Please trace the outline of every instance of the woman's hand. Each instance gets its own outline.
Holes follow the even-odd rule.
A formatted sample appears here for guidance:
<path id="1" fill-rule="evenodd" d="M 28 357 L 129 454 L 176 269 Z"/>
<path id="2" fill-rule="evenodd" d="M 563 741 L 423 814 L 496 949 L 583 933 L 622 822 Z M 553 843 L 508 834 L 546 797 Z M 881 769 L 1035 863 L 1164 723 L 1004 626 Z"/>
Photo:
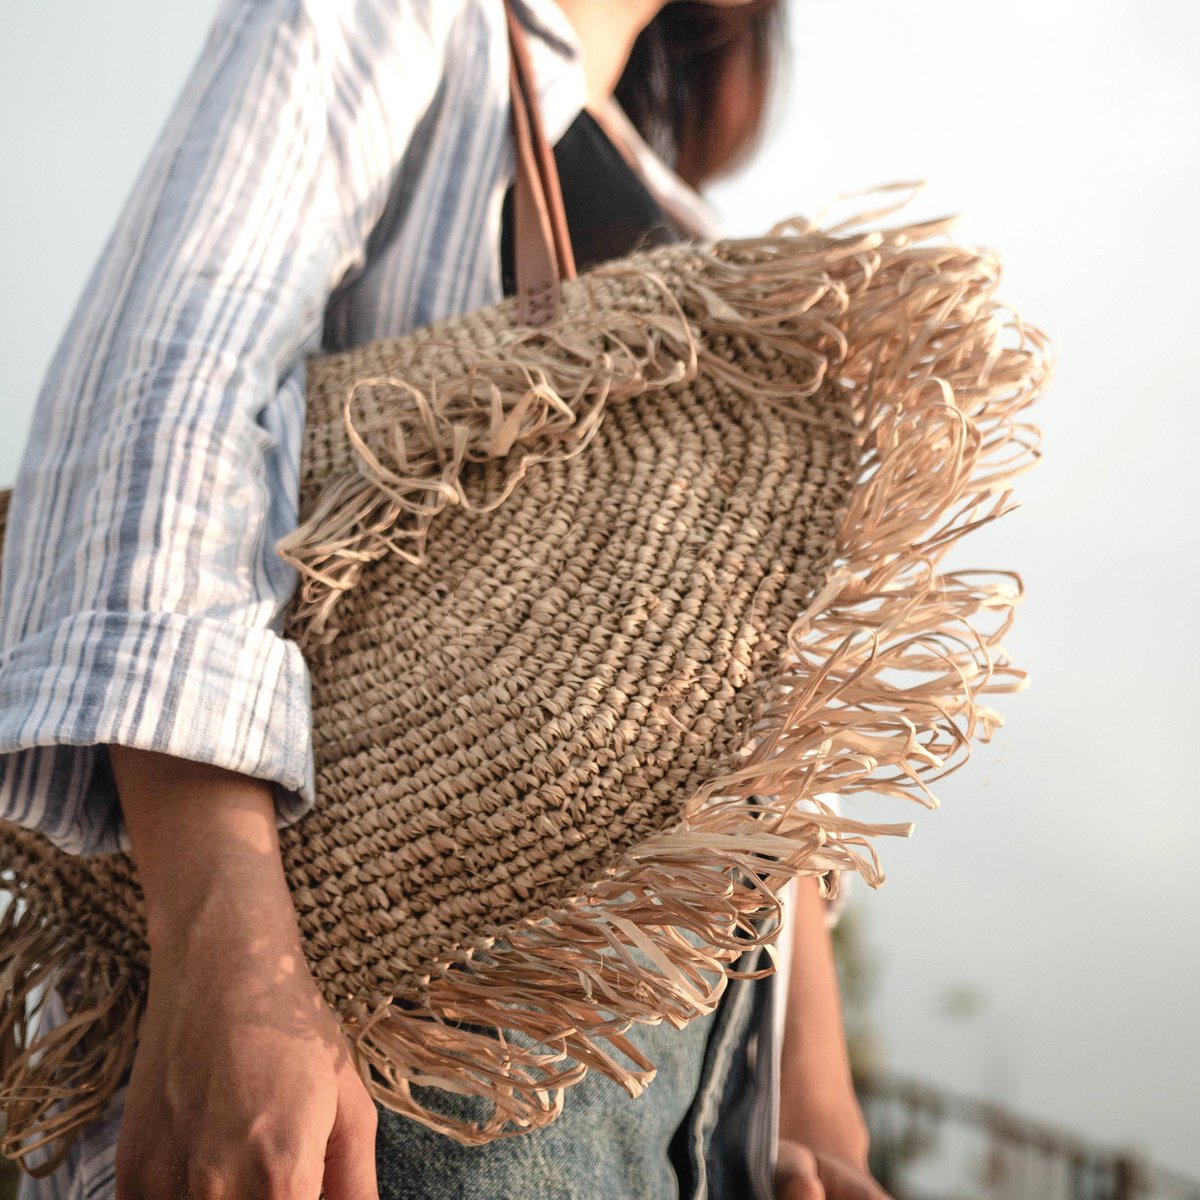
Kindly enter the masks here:
<path id="1" fill-rule="evenodd" d="M 775 1177 L 775 1200 L 892 1200 L 871 1176 L 864 1163 L 858 1163 L 789 1139 L 781 1139 Z"/>
<path id="2" fill-rule="evenodd" d="M 150 990 L 126 1101 L 117 1155 L 117 1200 L 177 1200 L 184 1195 L 201 1200 L 317 1200 L 323 1183 L 326 1200 L 377 1200 L 375 1174 L 376 1109 L 355 1069 L 338 1023 L 317 990 L 299 948 L 238 928 L 245 911 L 216 905 L 208 913 L 225 932 L 214 938 L 185 937 L 178 952 L 165 951 L 152 961 Z"/>
<path id="3" fill-rule="evenodd" d="M 325 1200 L 377 1200 L 375 1157 L 376 1108 L 354 1067 L 346 1040 L 308 970 L 282 866 L 270 786 L 248 777 L 155 753 L 109 747 L 146 906 L 150 957 L 149 992 L 126 1099 L 116 1158 L 117 1200 L 317 1200 L 323 1185 Z"/>
<path id="4" fill-rule="evenodd" d="M 869 1131 L 860 1106 L 852 1093 L 833 1099 L 817 1098 L 811 1093 L 792 1100 L 786 1111 L 787 1131 L 780 1135 L 775 1182 L 776 1200 L 891 1200 L 890 1196 L 872 1177 L 868 1168 Z"/>

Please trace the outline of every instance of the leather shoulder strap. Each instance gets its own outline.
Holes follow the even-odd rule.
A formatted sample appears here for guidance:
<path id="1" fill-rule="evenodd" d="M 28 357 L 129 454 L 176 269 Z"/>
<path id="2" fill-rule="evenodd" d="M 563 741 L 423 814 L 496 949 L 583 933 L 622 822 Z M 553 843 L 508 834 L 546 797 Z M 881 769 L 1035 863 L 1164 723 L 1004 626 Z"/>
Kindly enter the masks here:
<path id="1" fill-rule="evenodd" d="M 525 32 L 509 1 L 505 0 L 510 46 L 510 85 L 516 165 L 514 192 L 514 249 L 519 319 L 523 324 L 540 325 L 556 320 L 560 311 L 559 281 L 574 278 L 576 273 L 554 154 L 544 134 Z"/>

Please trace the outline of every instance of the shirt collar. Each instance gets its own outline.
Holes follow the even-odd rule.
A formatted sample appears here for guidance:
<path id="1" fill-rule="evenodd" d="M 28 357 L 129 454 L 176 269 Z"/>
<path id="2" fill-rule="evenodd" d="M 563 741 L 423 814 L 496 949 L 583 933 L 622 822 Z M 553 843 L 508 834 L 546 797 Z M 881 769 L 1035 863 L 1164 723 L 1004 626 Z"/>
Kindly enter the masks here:
<path id="1" fill-rule="evenodd" d="M 582 46 L 573 27 L 555 0 L 511 0 L 515 15 L 529 33 L 528 48 L 539 101 L 539 109 L 547 137 L 552 144 L 556 143 L 585 105 L 587 98 Z"/>
<path id="2" fill-rule="evenodd" d="M 514 11 L 527 30 L 546 41 L 563 57 L 582 61 L 582 47 L 576 32 L 556 0 L 511 0 Z"/>
<path id="3" fill-rule="evenodd" d="M 546 135 L 553 145 L 588 102 L 583 67 L 583 49 L 577 33 L 556 0 L 511 0 L 514 12 L 530 35 L 529 47 Z M 618 132 L 633 155 L 635 170 L 676 221 L 693 235 L 711 241 L 720 235 L 720 222 L 714 210 L 665 163 L 641 137 L 615 101 L 609 104 L 609 133 Z"/>

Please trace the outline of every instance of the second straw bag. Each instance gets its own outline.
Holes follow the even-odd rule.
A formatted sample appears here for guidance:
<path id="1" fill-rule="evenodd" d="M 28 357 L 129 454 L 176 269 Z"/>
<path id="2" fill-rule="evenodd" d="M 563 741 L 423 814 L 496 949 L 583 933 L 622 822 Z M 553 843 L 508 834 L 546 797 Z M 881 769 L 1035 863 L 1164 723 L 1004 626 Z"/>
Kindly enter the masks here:
<path id="1" fill-rule="evenodd" d="M 876 887 L 883 881 L 872 839 L 913 828 L 838 815 L 827 799 L 865 793 L 936 803 L 927 789 L 1001 721 L 986 699 L 1025 682 L 1000 645 L 1021 586 L 1014 573 L 943 570 L 942 558 L 961 536 L 1010 508 L 1011 480 L 1037 458 L 1036 430 L 1021 418 L 1049 374 L 1046 340 L 996 301 L 996 256 L 946 241 L 947 221 L 885 229 L 871 225 L 890 208 L 826 230 L 798 218 L 759 238 L 663 247 L 574 276 L 551 153 L 540 129 L 518 32 L 513 81 L 519 297 L 412 333 L 310 360 L 299 527 L 278 549 L 302 574 L 287 626 L 311 666 L 317 801 L 281 835 L 282 853 L 309 963 L 376 1100 L 467 1143 L 520 1133 L 551 1123 L 586 1070 L 602 1071 L 637 1096 L 655 1069 L 624 1035 L 632 1022 L 667 1020 L 679 1027 L 714 1008 L 740 954 L 779 935 L 779 891 L 795 875 L 818 875 L 827 894 L 848 869 Z M 0 873 L 18 897 L 0 923 L 4 1104 L 9 1155 L 69 1139 L 103 1106 L 131 1058 L 149 962 L 141 894 L 127 855 L 69 856 L 32 831 L 7 825 L 0 840 Z M 57 982 L 73 1022 L 39 1035 L 26 1006 Z M 465 1122 L 438 1112 L 437 1089 L 478 1096 L 485 1115 Z"/>

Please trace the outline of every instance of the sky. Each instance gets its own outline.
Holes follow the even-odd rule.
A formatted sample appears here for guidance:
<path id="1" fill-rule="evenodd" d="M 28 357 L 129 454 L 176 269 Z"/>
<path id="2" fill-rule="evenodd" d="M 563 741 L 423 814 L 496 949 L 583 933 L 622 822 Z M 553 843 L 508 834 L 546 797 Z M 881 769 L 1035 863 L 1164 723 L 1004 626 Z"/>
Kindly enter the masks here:
<path id="1" fill-rule="evenodd" d="M 1168 0 L 1010 1 L 793 0 L 789 8 L 791 67 L 756 159 L 709 194 L 730 234 L 756 234 L 789 215 L 811 215 L 837 194 L 899 180 L 926 179 L 926 190 L 893 221 L 961 213 L 956 238 L 997 249 L 1005 267 L 1001 297 L 1056 343 L 1056 374 L 1033 415 L 1044 430 L 1044 461 L 1017 485 L 1021 508 L 975 534 L 959 565 L 1017 568 L 1028 590 L 1007 647 L 1033 680 L 1025 693 L 996 700 L 1007 725 L 939 788 L 936 812 L 900 800 L 847 802 L 847 812 L 917 822 L 914 837 L 879 844 L 887 880 L 877 891 L 852 881 L 879 978 L 873 1013 L 890 1068 L 1005 1104 L 1200 1176 L 1200 890 L 1196 876 L 1200 813 L 1193 762 L 1199 641 L 1189 620 L 1200 589 L 1197 546 L 1200 345 L 1195 216 L 1200 181 L 1200 6 Z M 8 185 L 0 191 L 0 363 L 0 486 L 12 482 L 41 379 L 85 279 L 210 25 L 215 1 L 112 0 L 101 6 L 65 0 L 3 1 L 0 47 L 0 155 Z"/>

